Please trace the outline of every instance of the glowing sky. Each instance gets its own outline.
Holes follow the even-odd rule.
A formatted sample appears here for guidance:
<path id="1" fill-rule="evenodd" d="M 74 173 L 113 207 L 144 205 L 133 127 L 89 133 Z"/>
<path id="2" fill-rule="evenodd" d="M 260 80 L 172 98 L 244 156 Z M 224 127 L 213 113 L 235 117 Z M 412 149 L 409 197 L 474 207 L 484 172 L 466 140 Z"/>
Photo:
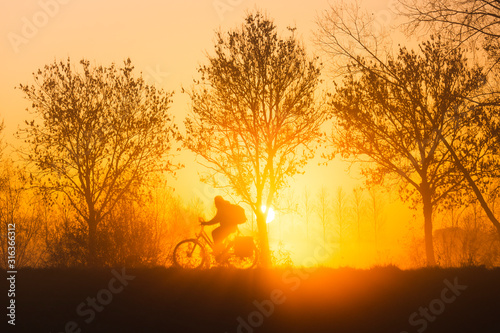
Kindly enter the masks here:
<path id="1" fill-rule="evenodd" d="M 33 83 L 32 72 L 56 60 L 64 60 L 69 57 L 75 65 L 80 59 L 85 58 L 96 64 L 107 66 L 112 62 L 119 64 L 129 56 L 137 71 L 142 73 L 148 82 L 169 91 L 176 91 L 171 109 L 180 127 L 190 107 L 188 96 L 181 93 L 181 87 L 190 87 L 192 80 L 197 77 L 197 67 L 206 60 L 206 54 L 213 51 L 214 32 L 220 28 L 225 31 L 241 25 L 247 12 L 257 9 L 264 10 L 282 32 L 288 26 L 297 26 L 296 35 L 305 44 L 307 52 L 311 55 L 319 53 L 312 43 L 312 34 L 316 27 L 315 20 L 319 13 L 328 8 L 328 0 L 289 0 L 285 1 L 269 0 L 149 0 L 143 1 L 59 0 L 0 1 L 0 34 L 1 38 L 0 69 L 0 118 L 5 120 L 4 141 L 19 146 L 12 133 L 25 121 L 33 118 L 25 110 L 29 105 L 19 90 L 13 89 L 20 84 Z M 305 174 L 296 177 L 290 181 L 292 200 L 299 203 L 306 186 L 314 197 L 321 186 L 328 188 L 332 194 L 341 185 L 349 195 L 352 187 L 361 183 L 359 175 L 345 172 L 349 164 L 336 159 L 327 166 L 317 164 L 325 161 L 316 157 L 305 169 Z M 187 202 L 196 197 L 204 201 L 210 207 L 214 196 L 220 193 L 199 181 L 198 174 L 200 170 L 192 153 L 183 152 L 176 162 L 183 162 L 187 167 L 177 172 L 177 178 L 168 181 Z M 388 217 L 393 223 L 393 240 L 397 240 L 407 227 L 412 215 L 398 204 L 396 208 L 387 206 L 392 215 Z M 393 0 L 378 0 L 365 3 L 375 16 L 385 23 L 394 19 L 389 12 Z M 271 223 L 271 240 L 282 229 L 281 224 Z M 297 234 L 299 241 L 303 241 L 303 234 Z"/>
<path id="2" fill-rule="evenodd" d="M 180 92 L 182 86 L 189 87 L 193 78 L 197 78 L 196 67 L 205 61 L 205 54 L 213 49 L 214 31 L 218 29 L 227 30 L 241 24 L 246 12 L 256 9 L 263 9 L 276 23 L 279 29 L 283 30 L 290 25 L 297 27 L 297 34 L 305 44 L 310 55 L 317 52 L 311 42 L 312 32 L 316 27 L 314 22 L 319 12 L 328 8 L 328 2 L 324 0 L 253 1 L 247 0 L 159 0 L 137 1 L 57 0 L 29 0 L 25 1 L 2 1 L 0 5 L 1 23 L 0 27 L 1 43 L 0 117 L 5 119 L 4 139 L 15 144 L 12 135 L 23 121 L 32 117 L 24 110 L 30 105 L 24 100 L 20 91 L 12 89 L 20 83 L 32 83 L 32 72 L 55 60 L 71 58 L 74 64 L 84 57 L 97 64 L 108 65 L 112 62 L 120 63 L 129 56 L 137 70 L 142 72 L 149 82 L 167 90 L 176 92 L 171 110 L 180 124 L 190 106 L 186 95 Z M 317 165 L 317 160 L 308 166 L 308 176 L 296 178 L 297 187 L 323 185 L 334 188 L 340 185 L 351 187 L 355 182 L 345 172 L 346 164 L 336 162 L 327 167 Z M 183 154 L 182 161 L 187 167 L 179 172 L 176 189 L 182 194 L 210 197 L 212 192 L 198 182 L 193 156 Z M 375 14 L 386 13 L 391 0 L 381 0 L 369 3 Z"/>

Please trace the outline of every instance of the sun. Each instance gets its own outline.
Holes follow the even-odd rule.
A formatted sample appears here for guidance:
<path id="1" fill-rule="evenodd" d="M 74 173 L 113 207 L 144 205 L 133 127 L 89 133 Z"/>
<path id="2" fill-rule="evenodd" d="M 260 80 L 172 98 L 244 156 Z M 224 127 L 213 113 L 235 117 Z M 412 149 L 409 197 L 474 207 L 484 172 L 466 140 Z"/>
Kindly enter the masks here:
<path id="1" fill-rule="evenodd" d="M 269 223 L 273 221 L 275 217 L 275 212 L 273 208 L 271 207 L 270 206 L 268 213 L 266 221 L 266 223 Z M 264 212 L 266 211 L 266 206 L 264 205 L 262 206 L 261 207 L 261 211 Z"/>

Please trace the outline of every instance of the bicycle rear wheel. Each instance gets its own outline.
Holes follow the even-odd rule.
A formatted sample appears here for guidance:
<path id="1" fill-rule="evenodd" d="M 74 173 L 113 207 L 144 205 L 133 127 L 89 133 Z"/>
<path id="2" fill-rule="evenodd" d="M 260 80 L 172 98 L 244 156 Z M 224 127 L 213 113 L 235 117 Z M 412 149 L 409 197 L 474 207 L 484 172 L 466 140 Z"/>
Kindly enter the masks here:
<path id="1" fill-rule="evenodd" d="M 227 262 L 231 267 L 239 269 L 249 269 L 254 267 L 257 265 L 258 257 L 258 253 L 257 248 L 253 242 L 253 240 L 251 244 L 251 250 L 250 248 L 251 253 L 243 256 L 237 253 L 239 252 L 235 250 L 235 244 L 234 240 L 229 246 L 227 256 Z"/>
<path id="2" fill-rule="evenodd" d="M 179 267 L 184 268 L 195 269 L 203 266 L 206 260 L 206 253 L 205 249 L 198 240 L 194 239 L 187 239 L 178 243 L 174 249 L 173 256 L 174 264 Z"/>

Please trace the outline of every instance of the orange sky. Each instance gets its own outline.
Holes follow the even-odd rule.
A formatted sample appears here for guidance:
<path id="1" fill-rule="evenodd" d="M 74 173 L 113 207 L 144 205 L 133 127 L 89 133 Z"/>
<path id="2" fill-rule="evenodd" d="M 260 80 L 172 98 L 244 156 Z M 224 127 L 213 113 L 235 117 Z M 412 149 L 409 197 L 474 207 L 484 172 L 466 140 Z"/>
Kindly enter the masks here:
<path id="1" fill-rule="evenodd" d="M 205 52 L 213 49 L 214 31 L 219 28 L 226 30 L 241 24 L 247 10 L 264 9 L 275 22 L 280 30 L 290 25 L 296 25 L 298 35 L 306 45 L 308 52 L 312 54 L 316 51 L 311 42 L 312 32 L 315 28 L 314 20 L 319 12 L 328 8 L 328 0 L 253 1 L 249 0 L 161 0 L 135 1 L 61 0 L 27 0 L 23 1 L 4 1 L 0 3 L 1 22 L 0 85 L 0 117 L 5 120 L 6 129 L 4 135 L 6 141 L 15 143 L 12 135 L 23 121 L 31 118 L 25 110 L 28 105 L 19 90 L 12 89 L 20 83 L 33 83 L 31 73 L 49 63 L 70 57 L 75 64 L 83 57 L 95 63 L 107 65 L 111 62 L 120 63 L 129 56 L 137 70 L 142 72 L 149 82 L 167 90 L 176 92 L 171 110 L 180 124 L 190 106 L 187 96 L 180 93 L 181 86 L 188 87 L 193 79 L 197 77 L 196 67 L 205 60 Z M 316 160 L 307 167 L 306 174 L 293 180 L 294 188 L 302 189 L 307 185 L 313 192 L 323 184 L 333 190 L 342 185 L 348 194 L 354 185 L 361 183 L 345 172 L 347 164 L 336 161 L 327 167 L 318 165 Z M 196 196 L 204 200 L 211 200 L 214 191 L 198 181 L 196 164 L 191 154 L 183 152 L 182 161 L 187 167 L 178 172 L 177 180 L 172 183 L 178 193 L 188 199 Z M 391 20 L 387 10 L 391 4 L 391 0 L 378 0 L 369 4 L 382 20 Z"/>

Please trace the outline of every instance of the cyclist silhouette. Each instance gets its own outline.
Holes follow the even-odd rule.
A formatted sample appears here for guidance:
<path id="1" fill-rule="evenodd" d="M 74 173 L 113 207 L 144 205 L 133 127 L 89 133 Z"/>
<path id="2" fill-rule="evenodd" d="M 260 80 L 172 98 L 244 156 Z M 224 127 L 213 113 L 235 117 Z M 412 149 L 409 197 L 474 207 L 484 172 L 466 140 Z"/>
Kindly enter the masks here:
<path id="1" fill-rule="evenodd" d="M 237 231 L 237 225 L 246 221 L 246 216 L 244 216 L 244 210 L 240 207 L 225 200 L 220 196 L 215 196 L 214 201 L 217 211 L 216 215 L 209 221 L 203 221 L 200 217 L 200 223 L 203 225 L 213 225 L 219 223 L 221 225 L 212 231 L 212 237 L 214 241 L 214 251 L 216 254 L 220 253 L 223 249 L 222 243 L 230 234 Z"/>

